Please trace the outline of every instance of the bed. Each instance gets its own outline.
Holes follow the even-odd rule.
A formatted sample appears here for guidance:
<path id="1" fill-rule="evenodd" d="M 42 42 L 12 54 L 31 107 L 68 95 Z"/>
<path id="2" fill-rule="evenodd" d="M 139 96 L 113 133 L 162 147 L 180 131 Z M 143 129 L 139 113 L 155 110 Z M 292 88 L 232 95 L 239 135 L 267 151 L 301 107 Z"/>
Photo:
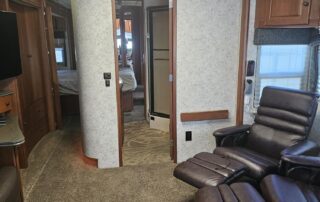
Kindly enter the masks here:
<path id="1" fill-rule="evenodd" d="M 125 67 L 119 69 L 119 75 L 122 82 L 122 86 L 121 88 L 122 92 L 121 97 L 121 104 L 122 112 L 130 112 L 132 111 L 134 107 L 133 96 L 133 92 L 137 87 L 137 83 L 134 72 L 132 68 L 133 67 Z"/>
<path id="2" fill-rule="evenodd" d="M 59 87 L 60 95 L 77 95 L 79 94 L 78 79 L 77 71 L 75 70 L 60 70 L 58 71 Z"/>
<path id="3" fill-rule="evenodd" d="M 61 105 L 61 110 L 63 115 L 79 115 L 80 113 L 79 100 L 79 88 L 77 71 L 75 70 L 58 70 L 57 72 L 59 84 L 60 99 Z"/>
<path id="4" fill-rule="evenodd" d="M 65 115 L 74 115 L 79 114 L 79 87 L 78 74 L 76 70 L 58 70 L 59 89 L 60 93 L 62 114 Z M 119 75 L 123 83 L 122 86 L 122 94 L 121 98 L 122 106 L 122 111 L 127 112 L 133 110 L 133 92 L 137 87 L 137 82 L 135 77 L 134 70 L 131 67 L 119 68 Z"/>

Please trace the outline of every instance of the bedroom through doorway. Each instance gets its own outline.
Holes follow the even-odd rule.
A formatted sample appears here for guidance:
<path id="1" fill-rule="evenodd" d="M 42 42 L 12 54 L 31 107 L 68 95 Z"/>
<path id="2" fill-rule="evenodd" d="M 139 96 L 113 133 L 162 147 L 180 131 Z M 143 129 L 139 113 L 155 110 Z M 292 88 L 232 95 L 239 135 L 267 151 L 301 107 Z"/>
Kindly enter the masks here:
<path id="1" fill-rule="evenodd" d="M 159 22 L 157 27 L 150 26 L 153 19 L 150 19 L 149 13 L 151 9 L 159 6 L 163 9 L 169 10 L 169 1 L 165 1 L 161 0 L 152 2 L 140 0 L 139 1 L 119 0 L 115 0 L 116 17 L 115 22 L 118 66 L 120 84 L 121 120 L 122 133 L 120 136 L 122 160 L 124 166 L 132 165 L 153 164 L 167 162 L 172 162 L 170 151 L 171 140 L 169 130 L 170 119 L 169 118 L 171 100 L 169 95 L 171 90 L 169 80 L 169 12 Z M 167 104 L 168 111 L 166 117 L 168 124 L 157 127 L 152 127 L 155 118 L 152 110 L 155 102 Z M 152 47 L 155 42 L 164 43 L 167 49 L 158 51 Z M 167 25 L 166 29 L 161 30 L 161 32 L 153 36 L 161 37 L 160 41 L 156 41 L 150 33 Z"/>

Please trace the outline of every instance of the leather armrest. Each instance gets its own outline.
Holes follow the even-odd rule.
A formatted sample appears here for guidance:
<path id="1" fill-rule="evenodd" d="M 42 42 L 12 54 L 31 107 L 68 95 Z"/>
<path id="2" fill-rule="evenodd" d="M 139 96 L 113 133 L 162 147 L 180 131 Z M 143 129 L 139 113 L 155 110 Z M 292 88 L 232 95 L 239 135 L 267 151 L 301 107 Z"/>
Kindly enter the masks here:
<path id="1" fill-rule="evenodd" d="M 282 171 L 280 171 L 288 177 L 299 181 L 301 181 L 310 184 L 316 185 L 320 185 L 320 157 L 304 156 L 298 156 L 286 155 L 281 158 Z"/>
<path id="2" fill-rule="evenodd" d="M 251 125 L 243 125 L 239 126 L 234 126 L 220 129 L 215 131 L 213 135 L 216 137 L 226 136 L 229 135 L 233 135 L 245 132 L 250 130 Z"/>
<path id="3" fill-rule="evenodd" d="M 213 134 L 216 139 L 217 146 L 229 146 L 234 143 L 235 136 L 239 136 L 239 138 L 243 137 L 245 135 L 249 134 L 249 131 L 251 127 L 251 125 L 243 125 L 239 126 L 234 126 L 220 129 L 215 131 Z"/>
<path id="4" fill-rule="evenodd" d="M 320 170 L 320 157 L 310 156 L 305 156 L 299 155 L 301 156 L 290 155 L 286 155 L 282 157 L 281 160 L 292 165 L 297 166 L 301 166 L 308 167 L 319 168 Z"/>
<path id="5" fill-rule="evenodd" d="M 305 140 L 290 147 L 283 150 L 281 153 L 282 156 L 289 155 L 305 155 L 314 156 L 319 154 L 320 149 L 318 145 L 314 142 L 309 140 Z"/>

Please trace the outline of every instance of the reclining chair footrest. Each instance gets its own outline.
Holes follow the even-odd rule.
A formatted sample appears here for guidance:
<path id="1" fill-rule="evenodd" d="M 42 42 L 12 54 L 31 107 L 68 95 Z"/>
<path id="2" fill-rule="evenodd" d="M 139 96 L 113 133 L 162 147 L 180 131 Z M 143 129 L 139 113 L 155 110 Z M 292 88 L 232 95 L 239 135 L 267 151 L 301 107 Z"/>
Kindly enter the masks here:
<path id="1" fill-rule="evenodd" d="M 231 183 L 245 172 L 246 167 L 242 164 L 234 160 L 225 157 L 210 153 L 200 153 L 189 159 L 187 161 L 183 162 L 176 167 L 174 171 L 174 176 L 183 181 L 189 184 L 198 188 L 201 188 L 205 186 L 215 186 L 226 183 Z"/>

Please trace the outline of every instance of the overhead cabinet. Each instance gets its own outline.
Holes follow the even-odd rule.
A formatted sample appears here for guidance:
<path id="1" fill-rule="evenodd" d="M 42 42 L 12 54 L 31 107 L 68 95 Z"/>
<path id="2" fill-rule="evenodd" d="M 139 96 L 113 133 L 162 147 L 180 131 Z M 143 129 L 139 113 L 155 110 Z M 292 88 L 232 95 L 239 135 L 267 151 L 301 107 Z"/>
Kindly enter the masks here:
<path id="1" fill-rule="evenodd" d="M 320 5 L 320 0 L 257 0 L 256 5 L 256 20 L 255 24 L 256 28 L 277 27 L 319 27 Z"/>

